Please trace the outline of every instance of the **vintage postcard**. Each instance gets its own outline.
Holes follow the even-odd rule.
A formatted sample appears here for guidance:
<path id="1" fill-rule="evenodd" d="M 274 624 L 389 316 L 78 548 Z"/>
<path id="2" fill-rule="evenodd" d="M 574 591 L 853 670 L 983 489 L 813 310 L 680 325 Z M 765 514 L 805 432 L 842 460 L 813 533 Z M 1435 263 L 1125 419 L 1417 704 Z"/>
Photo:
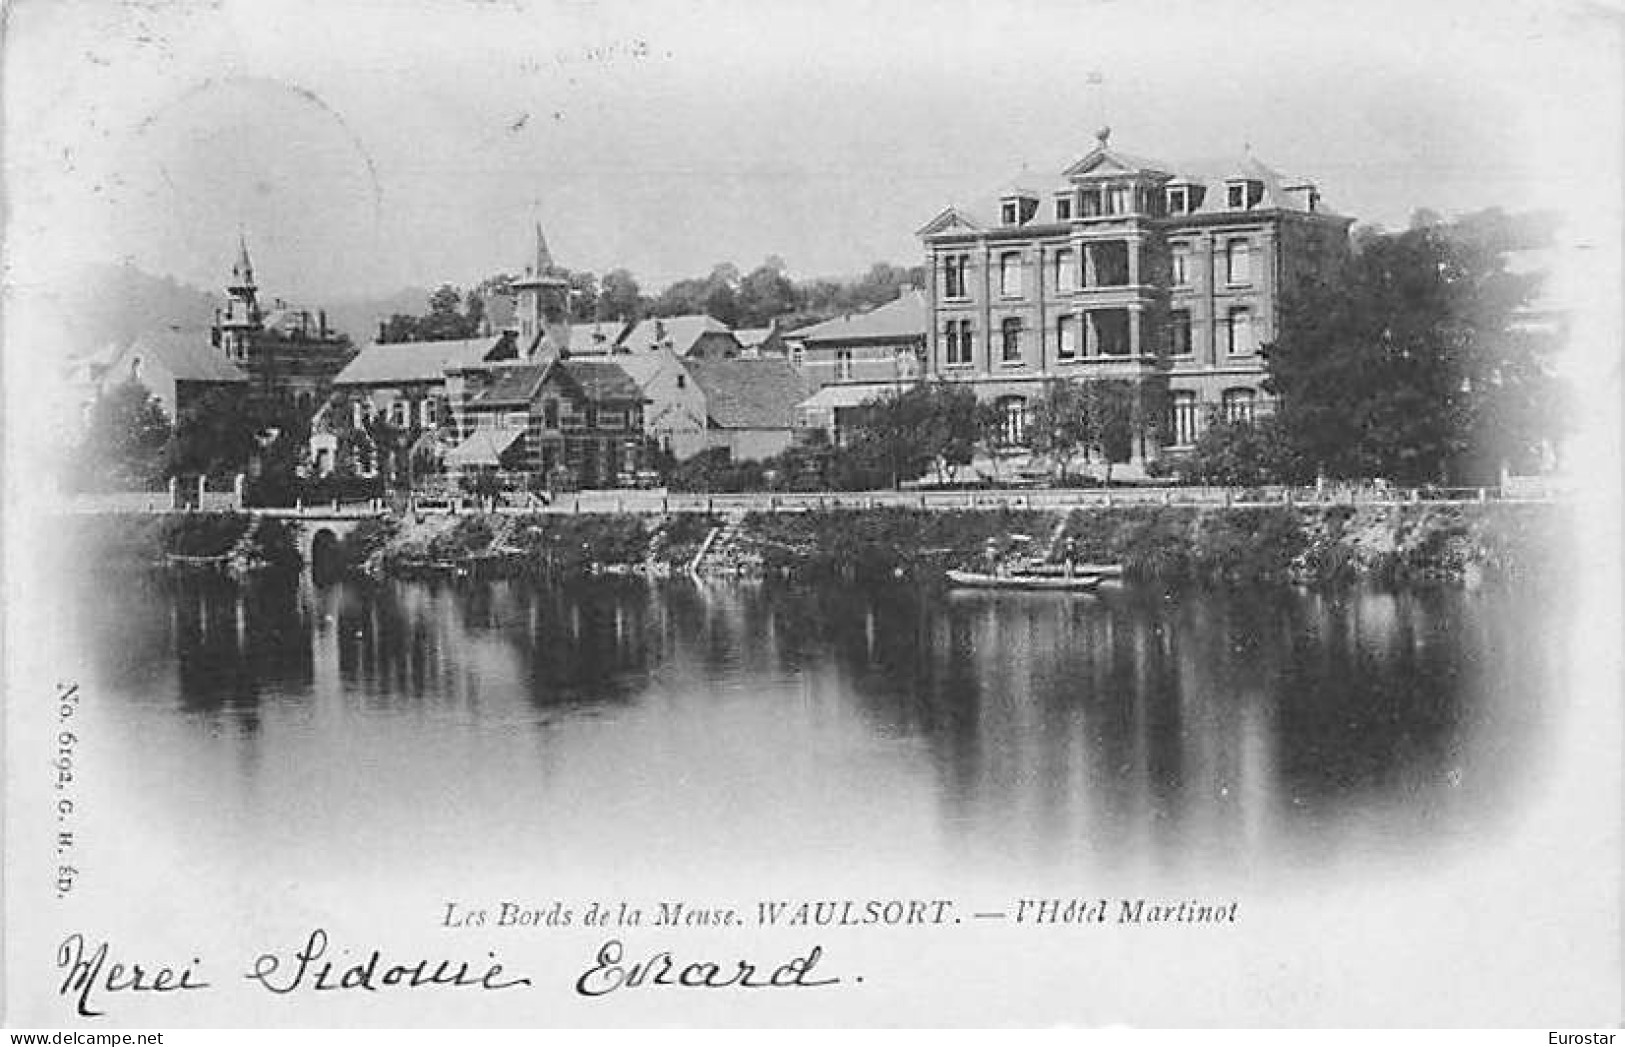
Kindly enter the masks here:
<path id="1" fill-rule="evenodd" d="M 1613 6 L 1581 3 L 807 2 L 16 0 L 4 9 L 4 1018 L 11 1028 L 737 1026 L 1616 1027 L 1621 1019 L 1620 352 L 1621 18 Z"/>

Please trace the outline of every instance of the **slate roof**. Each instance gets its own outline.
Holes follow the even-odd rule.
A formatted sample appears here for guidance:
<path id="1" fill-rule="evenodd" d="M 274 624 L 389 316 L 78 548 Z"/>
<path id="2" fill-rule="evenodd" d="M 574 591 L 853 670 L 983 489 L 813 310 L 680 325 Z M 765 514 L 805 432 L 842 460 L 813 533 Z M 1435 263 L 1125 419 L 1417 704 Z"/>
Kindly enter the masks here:
<path id="1" fill-rule="evenodd" d="M 571 353 L 587 353 L 608 354 L 614 350 L 626 332 L 627 325 L 620 321 L 601 321 L 592 323 L 579 323 L 571 325 L 570 348 Z"/>
<path id="2" fill-rule="evenodd" d="M 446 454 L 446 462 L 457 465 L 492 466 L 500 465 L 501 457 L 524 433 L 524 428 L 517 426 L 505 427 L 483 426 L 475 429 L 470 436 Z"/>
<path id="3" fill-rule="evenodd" d="M 491 368 L 492 382 L 469 399 L 469 407 L 486 406 L 528 406 L 533 399 L 543 380 L 548 366 L 547 361 L 503 366 Z"/>
<path id="4" fill-rule="evenodd" d="M 554 363 L 572 381 L 577 385 L 589 399 L 598 402 L 622 400 L 641 402 L 643 398 L 641 389 L 631 375 L 616 362 L 602 359 L 592 359 L 586 360 L 571 358 Z"/>
<path id="5" fill-rule="evenodd" d="M 713 424 L 723 428 L 765 429 L 790 428 L 794 426 L 797 405 L 810 393 L 810 386 L 787 361 L 774 357 L 757 359 L 686 361 L 686 366 L 705 395 L 708 415 Z"/>
<path id="6" fill-rule="evenodd" d="M 370 343 L 335 378 L 335 385 L 397 384 L 440 381 L 447 369 L 476 365 L 495 354 L 512 335 L 493 335 L 473 339 L 396 343 Z"/>
<path id="7" fill-rule="evenodd" d="M 900 389 L 914 383 L 878 382 L 864 382 L 826 385 L 798 405 L 805 410 L 824 410 L 859 406 L 880 399 L 897 394 Z"/>
<path id="8" fill-rule="evenodd" d="M 1086 178 L 1097 162 L 1130 170 L 1160 172 L 1172 176 L 1168 184 L 1188 183 L 1205 187 L 1203 203 L 1193 214 L 1229 213 L 1225 193 L 1226 182 L 1237 179 L 1257 180 L 1263 184 L 1263 197 L 1252 209 L 1307 210 L 1307 197 L 1288 190 L 1311 185 L 1307 180 L 1290 177 L 1247 154 L 1239 157 L 1206 158 L 1169 162 L 1126 153 L 1116 149 L 1098 147 L 1065 168 L 1048 192 L 1034 194 L 1044 201 L 1037 216 L 1029 224 L 1043 224 L 1052 221 L 1053 211 L 1046 212 L 1047 201 L 1072 186 L 1071 175 Z M 1007 187 L 977 196 L 969 206 L 955 205 L 941 212 L 933 222 L 920 230 L 921 235 L 931 235 L 931 227 L 951 212 L 983 230 L 1001 229 L 999 200 L 1009 195 Z M 1331 213 L 1323 199 L 1317 207 L 1317 213 Z"/>
<path id="9" fill-rule="evenodd" d="M 637 324 L 621 341 L 622 347 L 632 352 L 640 352 L 654 347 L 659 341 L 669 340 L 674 350 L 680 355 L 686 355 L 702 335 L 711 332 L 731 333 L 730 329 L 720 321 L 708 315 L 689 315 L 683 316 L 645 319 Z M 657 337 L 657 330 L 664 330 L 664 338 Z"/>
<path id="10" fill-rule="evenodd" d="M 914 337 L 923 339 L 927 328 L 927 308 L 924 294 L 919 290 L 904 290 L 897 299 L 864 313 L 832 319 L 793 332 L 791 337 L 808 342 L 851 342 L 875 340 L 896 340 Z"/>
<path id="11" fill-rule="evenodd" d="M 225 358 L 224 353 L 213 346 L 206 331 L 163 330 L 140 334 L 119 357 L 126 361 L 139 357 L 144 361 L 158 362 L 179 381 L 220 382 L 247 382 L 250 378 L 243 370 Z"/>

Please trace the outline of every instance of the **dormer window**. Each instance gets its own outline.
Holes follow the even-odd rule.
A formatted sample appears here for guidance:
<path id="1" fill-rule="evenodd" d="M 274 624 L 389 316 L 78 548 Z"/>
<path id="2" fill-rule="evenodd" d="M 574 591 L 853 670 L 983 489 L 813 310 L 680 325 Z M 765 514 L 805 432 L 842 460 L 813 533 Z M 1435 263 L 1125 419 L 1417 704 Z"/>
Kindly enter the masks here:
<path id="1" fill-rule="evenodd" d="M 1069 221 L 1073 218 L 1073 199 L 1070 193 L 1055 198 L 1055 219 L 1062 222 Z"/>
<path id="2" fill-rule="evenodd" d="M 1231 210 L 1246 210 L 1254 207 L 1261 202 L 1263 194 L 1263 183 L 1258 180 L 1232 180 L 1227 183 L 1226 192 L 1226 207 Z"/>
<path id="3" fill-rule="evenodd" d="M 1030 221 L 1037 211 L 1038 201 L 1034 197 L 1023 195 L 1012 195 L 1002 199 L 1001 214 L 1002 224 L 1009 226 L 1022 225 Z"/>
<path id="4" fill-rule="evenodd" d="M 1165 193 L 1166 212 L 1170 215 L 1193 214 L 1200 208 L 1203 194 L 1202 187 L 1186 183 L 1167 186 Z"/>

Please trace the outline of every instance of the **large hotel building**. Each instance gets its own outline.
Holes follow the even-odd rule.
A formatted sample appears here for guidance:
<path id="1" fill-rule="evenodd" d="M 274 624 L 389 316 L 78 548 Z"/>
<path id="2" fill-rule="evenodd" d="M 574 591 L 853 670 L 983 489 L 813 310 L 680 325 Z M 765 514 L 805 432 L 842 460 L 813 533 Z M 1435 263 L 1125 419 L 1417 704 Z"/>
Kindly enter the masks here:
<path id="1" fill-rule="evenodd" d="M 1020 185 L 1005 189 L 992 216 L 950 206 L 921 230 L 928 266 L 927 372 L 935 378 L 973 382 L 979 397 L 1002 404 L 1008 441 L 1022 443 L 1030 404 L 1052 378 L 1113 378 L 1166 384 L 1170 412 L 1163 441 L 1175 448 L 1189 446 L 1214 418 L 1249 418 L 1270 408 L 1260 347 L 1276 338 L 1283 292 L 1312 273 L 1332 273 L 1347 256 L 1350 219 L 1326 211 L 1314 184 L 1284 177 L 1250 156 L 1222 163 L 1174 164 L 1124 154 L 1110 146 L 1108 129 L 1102 129 L 1095 149 L 1063 172 L 1061 185 L 1043 193 Z M 1134 449 L 1136 459 L 1157 455 L 1142 438 Z"/>

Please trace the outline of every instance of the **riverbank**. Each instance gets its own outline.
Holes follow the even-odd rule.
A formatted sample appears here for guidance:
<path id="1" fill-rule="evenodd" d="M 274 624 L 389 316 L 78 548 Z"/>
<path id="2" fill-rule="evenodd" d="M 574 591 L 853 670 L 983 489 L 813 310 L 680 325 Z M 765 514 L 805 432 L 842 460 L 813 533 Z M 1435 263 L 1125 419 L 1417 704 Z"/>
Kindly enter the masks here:
<path id="1" fill-rule="evenodd" d="M 1527 578 L 1560 570 L 1567 551 L 1567 509 L 1560 504 L 1492 503 L 1479 504 L 1313 505 L 1254 507 L 1133 505 L 1062 510 L 884 508 L 783 513 L 636 515 L 598 514 L 433 514 L 365 520 L 337 542 L 338 561 L 347 569 L 378 577 L 442 574 L 482 577 L 577 577 L 598 574 L 668 575 L 691 572 L 712 576 L 864 579 L 938 576 L 948 568 L 986 563 L 988 556 L 1057 559 L 1068 552 L 1078 561 L 1122 564 L 1126 578 L 1174 584 L 1323 583 L 1363 579 L 1393 583 Z M 66 527 L 78 563 L 223 570 L 238 575 L 299 565 L 294 524 L 235 512 L 76 516 Z"/>
<path id="2" fill-rule="evenodd" d="M 444 573 L 491 577 L 572 577 L 606 573 L 660 576 L 692 571 L 711 576 L 827 578 L 934 577 L 949 568 L 985 563 L 988 556 L 1057 559 L 1069 551 L 1078 561 L 1121 564 L 1127 578 L 1168 583 L 1332 582 L 1361 579 L 1389 582 L 1466 581 L 1528 577 L 1560 570 L 1567 551 L 1567 509 L 1560 504 L 1492 503 L 1479 504 L 1319 505 L 1252 507 L 1138 505 L 1061 510 L 885 508 L 784 513 L 621 515 L 430 514 L 363 521 L 337 543 L 338 559 L 346 568 L 379 577 Z M 221 568 L 238 574 L 298 564 L 298 542 L 289 523 L 237 513 L 77 516 L 70 528 L 87 562 Z"/>

